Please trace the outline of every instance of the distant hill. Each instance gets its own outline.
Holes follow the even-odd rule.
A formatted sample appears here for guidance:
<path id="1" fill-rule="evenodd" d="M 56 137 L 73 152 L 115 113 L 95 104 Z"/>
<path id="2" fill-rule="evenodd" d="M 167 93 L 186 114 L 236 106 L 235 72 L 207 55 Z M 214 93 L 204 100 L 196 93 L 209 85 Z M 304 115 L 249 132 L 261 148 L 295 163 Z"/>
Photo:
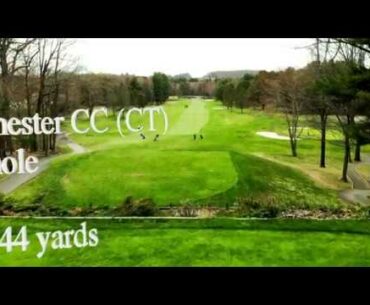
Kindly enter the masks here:
<path id="1" fill-rule="evenodd" d="M 233 71 L 214 71 L 207 74 L 203 77 L 204 79 L 215 78 L 219 79 L 230 78 L 240 78 L 244 76 L 246 74 L 254 75 L 258 74 L 259 71 L 255 70 L 235 70 Z"/>
<path id="2" fill-rule="evenodd" d="M 192 78 L 190 74 L 188 73 L 182 73 L 180 74 L 174 75 L 173 78 L 176 79 L 188 79 L 188 80 Z"/>

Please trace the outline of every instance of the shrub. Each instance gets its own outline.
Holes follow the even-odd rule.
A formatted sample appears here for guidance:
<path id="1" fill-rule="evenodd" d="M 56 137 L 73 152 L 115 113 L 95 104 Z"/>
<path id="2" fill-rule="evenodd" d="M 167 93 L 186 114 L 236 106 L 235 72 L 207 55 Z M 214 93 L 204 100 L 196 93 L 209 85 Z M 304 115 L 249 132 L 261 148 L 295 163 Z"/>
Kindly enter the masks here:
<path id="1" fill-rule="evenodd" d="M 43 201 L 46 195 L 45 193 L 41 193 L 41 192 L 35 196 L 32 201 L 33 204 L 39 204 L 43 203 Z"/>
<path id="2" fill-rule="evenodd" d="M 187 204 L 178 208 L 178 215 L 182 217 L 196 217 L 197 215 L 197 208 L 189 204 Z"/>
<path id="3" fill-rule="evenodd" d="M 130 196 L 125 199 L 125 200 L 122 205 L 117 208 L 114 212 L 118 215 L 121 216 L 155 216 L 157 213 L 157 209 L 152 199 L 145 199 L 135 200 Z"/>
<path id="4" fill-rule="evenodd" d="M 242 217 L 247 217 L 268 218 L 275 218 L 279 216 L 285 207 L 278 203 L 274 197 L 258 198 L 256 199 L 252 197 L 248 197 L 239 199 L 238 203 L 239 205 L 237 210 L 237 214 Z"/>

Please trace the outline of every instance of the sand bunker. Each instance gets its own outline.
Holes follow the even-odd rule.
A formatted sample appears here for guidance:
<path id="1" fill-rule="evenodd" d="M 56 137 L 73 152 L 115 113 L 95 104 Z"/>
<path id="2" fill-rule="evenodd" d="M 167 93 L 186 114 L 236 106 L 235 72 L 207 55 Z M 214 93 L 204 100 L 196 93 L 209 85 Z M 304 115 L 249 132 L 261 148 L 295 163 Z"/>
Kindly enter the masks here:
<path id="1" fill-rule="evenodd" d="M 257 132 L 256 134 L 260 136 L 273 139 L 284 140 L 288 140 L 291 139 L 287 136 L 283 136 L 278 134 L 274 132 L 267 132 L 261 131 L 263 132 Z"/>

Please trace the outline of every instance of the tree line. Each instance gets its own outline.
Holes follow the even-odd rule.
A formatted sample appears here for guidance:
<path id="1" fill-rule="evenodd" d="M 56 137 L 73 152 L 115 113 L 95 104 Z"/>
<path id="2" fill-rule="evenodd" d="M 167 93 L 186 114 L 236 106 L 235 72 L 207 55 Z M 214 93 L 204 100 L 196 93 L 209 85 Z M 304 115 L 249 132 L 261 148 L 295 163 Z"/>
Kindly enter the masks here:
<path id="1" fill-rule="evenodd" d="M 150 77 L 138 77 L 130 75 L 119 75 L 80 73 L 76 62 L 71 55 L 70 48 L 74 42 L 66 39 L 30 39 L 0 38 L 0 117 L 7 120 L 14 116 L 19 118 L 26 116 L 31 117 L 37 113 L 42 117 L 48 116 L 52 117 L 68 115 L 77 108 L 81 107 L 88 108 L 91 112 L 95 106 L 106 106 L 114 111 L 126 107 L 144 107 L 150 104 L 161 104 L 165 102 L 171 93 L 171 85 L 169 77 L 162 73 L 155 73 Z M 8 135 L 0 137 L 0 160 L 14 153 L 18 147 L 24 148 L 29 152 L 40 152 L 47 156 L 51 152 L 56 152 L 56 135 L 34 135 L 13 137 Z"/>
<path id="2" fill-rule="evenodd" d="M 78 64 L 71 55 L 70 51 L 73 41 L 66 39 L 32 39 L 0 38 L 0 117 L 7 120 L 13 116 L 19 117 L 32 116 L 37 113 L 42 117 L 47 116 L 54 117 L 67 115 L 77 108 L 83 107 L 88 108 L 90 112 L 97 106 L 105 106 L 115 111 L 125 107 L 143 107 L 153 104 L 159 105 L 165 102 L 169 96 L 190 96 L 194 95 L 212 97 L 215 85 L 213 81 L 171 77 L 159 72 L 155 73 L 150 77 L 143 77 L 131 75 L 122 75 L 83 73 L 78 69 Z M 0 136 L 0 160 L 15 153 L 17 147 L 25 148 L 29 152 L 40 152 L 47 156 L 51 152 L 56 152 L 56 135 L 26 136 L 14 137 L 10 136 Z"/>
<path id="3" fill-rule="evenodd" d="M 335 117 L 336 125 L 343 135 L 343 155 L 342 180 L 348 182 L 348 164 L 353 161 L 361 161 L 361 146 L 370 143 L 370 71 L 366 65 L 370 51 L 370 39 L 352 39 L 332 38 L 330 39 L 317 39 L 310 47 L 314 57 L 312 62 L 302 69 L 289 68 L 283 71 L 275 72 L 262 71 L 254 77 L 247 75 L 238 80 L 227 79 L 218 81 L 214 95 L 229 109 L 235 107 L 241 110 L 248 107 L 257 107 L 264 110 L 268 107 L 283 113 L 287 124 L 292 156 L 298 157 L 298 139 L 303 129 L 300 125 L 302 115 L 311 117 L 315 127 L 319 129 L 321 138 L 319 167 L 326 168 L 326 136 L 329 117 Z M 350 154 L 354 147 L 354 157 Z"/>
<path id="4" fill-rule="evenodd" d="M 32 116 L 37 113 L 41 116 L 66 116 L 78 107 L 88 108 L 91 112 L 96 106 L 106 106 L 114 111 L 128 107 L 143 107 L 147 105 L 164 103 L 170 95 L 177 96 L 198 96 L 215 97 L 230 109 L 237 107 L 241 112 L 248 107 L 257 107 L 262 110 L 277 110 L 283 113 L 287 124 L 292 155 L 298 157 L 298 139 L 302 130 L 300 123 L 303 114 L 314 118 L 321 135 L 320 167 L 326 167 L 326 135 L 329 117 L 334 117 L 338 128 L 343 136 L 343 165 L 342 180 L 347 181 L 348 162 L 361 160 L 361 147 L 369 142 L 370 134 L 370 112 L 369 108 L 370 88 L 370 73 L 366 65 L 370 51 L 370 39 L 346 39 L 342 38 L 318 39 L 310 47 L 314 58 L 312 62 L 303 69 L 288 69 L 276 72 L 261 71 L 256 76 L 246 75 L 239 79 L 199 79 L 173 78 L 158 72 L 149 77 L 141 77 L 130 75 L 119 75 L 80 73 L 69 51 L 72 42 L 65 39 L 30 39 L 0 38 L 0 117 L 7 119 L 14 117 Z M 13 137 L 8 135 L 0 137 L 0 160 L 14 153 L 17 147 L 23 147 L 29 151 L 47 154 L 56 150 L 56 135 L 26 136 Z M 354 157 L 351 153 L 354 147 Z"/>

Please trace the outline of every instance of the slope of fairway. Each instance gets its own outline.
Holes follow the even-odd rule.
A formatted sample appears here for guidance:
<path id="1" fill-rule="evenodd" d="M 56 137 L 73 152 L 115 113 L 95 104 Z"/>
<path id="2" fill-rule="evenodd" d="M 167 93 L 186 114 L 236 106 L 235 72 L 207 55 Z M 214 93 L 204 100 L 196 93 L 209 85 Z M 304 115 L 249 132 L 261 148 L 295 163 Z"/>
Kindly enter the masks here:
<path id="1" fill-rule="evenodd" d="M 90 206 L 115 206 L 121 204 L 128 195 L 138 199 L 145 198 L 152 198 L 157 205 L 165 206 L 172 205 L 181 205 L 186 203 L 216 206 L 230 206 L 239 198 L 257 198 L 261 199 L 272 198 L 278 200 L 281 205 L 293 205 L 297 207 L 315 206 L 328 207 L 337 205 L 336 193 L 317 187 L 310 179 L 294 169 L 250 155 L 242 155 L 234 152 L 220 151 L 189 151 L 133 150 L 118 148 L 110 150 L 96 152 L 55 161 L 48 171 L 29 183 L 21 187 L 11 195 L 11 201 L 21 204 L 38 201 L 44 204 L 55 205 L 67 208 Z"/>
<path id="2" fill-rule="evenodd" d="M 46 204 L 59 205 L 63 207 L 74 207 L 87 206 L 91 204 L 96 206 L 117 205 L 121 203 L 129 196 L 139 199 L 144 198 L 152 198 L 157 205 L 180 204 L 208 197 L 217 193 L 226 191 L 237 182 L 237 176 L 228 152 L 211 152 L 143 150 L 126 150 L 121 148 L 105 151 L 99 151 L 54 162 L 50 169 L 31 182 L 19 188 L 12 196 L 12 201 L 19 203 L 27 203 L 32 202 L 36 199 Z"/>
<path id="3" fill-rule="evenodd" d="M 153 141 L 155 133 L 145 133 L 146 139 L 142 140 L 136 132 L 121 138 L 114 129 L 115 117 L 99 118 L 100 127 L 108 126 L 112 129 L 106 134 L 70 135 L 74 140 L 89 149 L 89 153 L 75 158 L 62 158 L 34 180 L 18 189 L 7 198 L 16 204 L 41 202 L 47 204 L 67 207 L 93 205 L 100 206 L 120 204 L 128 195 L 138 198 L 151 198 L 159 205 L 203 204 L 223 207 L 232 205 L 241 198 L 257 198 L 262 201 L 271 199 L 276 200 L 281 204 L 287 204 L 305 208 L 342 206 L 343 202 L 338 198 L 337 189 L 348 187 L 339 181 L 342 158 L 341 143 L 327 141 L 327 168 L 321 169 L 317 165 L 320 148 L 319 136 L 299 141 L 297 158 L 291 157 L 288 142 L 257 136 L 256 131 L 269 131 L 281 133 L 286 129 L 286 123 L 280 114 L 268 113 L 254 110 L 236 111 L 213 109 L 220 106 L 219 102 L 181 100 L 164 105 L 170 121 L 170 134 L 160 136 L 158 141 Z M 193 139 L 192 132 L 196 132 L 201 127 L 204 139 Z M 192 121 L 194 113 L 198 116 L 197 124 Z M 81 127 L 87 127 L 87 122 L 82 120 Z"/>
<path id="4" fill-rule="evenodd" d="M 234 167 L 238 175 L 238 182 L 225 192 L 216 195 L 206 199 L 205 202 L 217 202 L 226 205 L 235 202 L 235 198 L 257 199 L 263 202 L 270 200 L 278 202 L 280 206 L 293 206 L 297 208 L 332 207 L 340 205 L 336 191 L 324 189 L 317 186 L 311 179 L 295 169 L 264 159 L 249 155 L 244 155 L 231 151 L 231 155 Z"/>
<path id="5" fill-rule="evenodd" d="M 304 221 L 300 220 L 270 221 L 204 220 L 159 221 L 147 220 L 117 221 L 111 220 L 87 221 L 87 229 L 98 228 L 99 243 L 97 247 L 62 249 L 52 250 L 50 244 L 41 260 L 35 256 L 41 249 L 35 237 L 35 232 L 61 230 L 77 230 L 80 226 L 81 220 L 10 220 L 0 219 L 0 231 L 4 231 L 7 226 L 11 225 L 16 233 L 22 225 L 27 225 L 28 235 L 31 241 L 29 249 L 24 253 L 18 246 L 10 253 L 6 253 L 5 248 L 0 248 L 0 266 L 7 266 L 370 266 L 370 229 L 368 221 Z"/>
<path id="6" fill-rule="evenodd" d="M 74 135 L 73 138 L 79 143 L 88 147 L 90 152 L 81 156 L 61 158 L 37 178 L 16 190 L 8 199 L 15 204 L 40 203 L 59 206 L 67 208 L 93 205 L 98 206 L 114 206 L 121 203 L 128 196 L 153 199 L 158 206 L 181 205 L 187 203 L 226 207 L 232 205 L 240 198 L 257 198 L 261 200 L 272 198 L 280 203 L 303 207 L 332 207 L 341 204 L 335 191 L 326 189 L 311 179 L 298 168 L 306 164 L 317 170 L 317 153 L 319 149 L 319 141 L 314 139 L 302 140 L 299 144 L 299 158 L 289 157 L 289 144 L 278 140 L 262 138 L 255 134 L 257 130 L 272 130 L 280 133 L 286 124 L 281 116 L 254 111 L 239 112 L 226 110 L 212 110 L 220 103 L 199 101 L 179 101 L 164 105 L 169 116 L 171 135 L 161 136 L 158 141 L 153 141 L 152 134 L 146 134 L 146 139 L 142 140 L 138 134 L 131 134 L 122 139 L 114 130 L 115 118 L 100 118 L 99 124 L 111 126 L 111 130 L 107 134 L 95 135 Z M 198 124 L 192 124 L 192 117 L 195 113 L 202 116 L 198 122 L 209 119 L 203 129 L 204 140 L 193 140 L 192 134 L 185 134 L 190 130 L 195 133 L 194 126 Z M 336 147 L 328 143 L 328 164 L 336 163 L 340 169 L 341 154 Z M 280 160 L 296 166 L 296 169 L 268 160 L 268 158 Z M 328 177 L 332 174 L 331 167 L 320 171 Z M 263 154 L 266 158 L 255 157 L 255 154 Z M 87 121 L 81 121 L 82 127 L 86 127 Z M 337 181 L 337 177 L 333 175 L 332 180 Z"/>
<path id="7" fill-rule="evenodd" d="M 206 102 L 201 100 L 191 100 L 185 105 L 187 106 L 178 119 L 170 129 L 169 132 L 170 135 L 190 135 L 199 133 L 203 127 L 208 121 L 208 108 Z"/>

